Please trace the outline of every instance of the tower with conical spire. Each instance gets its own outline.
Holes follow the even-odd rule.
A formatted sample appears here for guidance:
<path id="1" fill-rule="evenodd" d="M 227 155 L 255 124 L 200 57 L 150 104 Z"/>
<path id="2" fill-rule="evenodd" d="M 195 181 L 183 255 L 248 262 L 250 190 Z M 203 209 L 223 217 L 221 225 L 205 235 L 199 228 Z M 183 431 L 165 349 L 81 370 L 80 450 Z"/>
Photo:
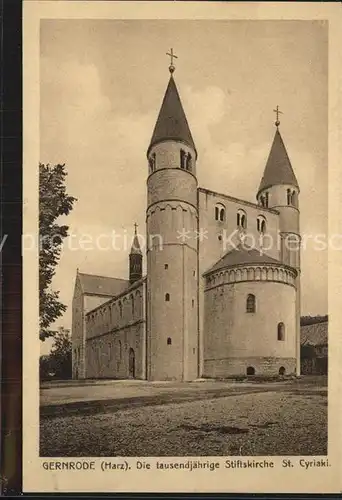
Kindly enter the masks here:
<path id="1" fill-rule="evenodd" d="M 280 112 L 278 106 L 275 111 L 277 114 L 276 123 L 276 130 L 271 148 L 257 194 L 257 198 L 259 205 L 277 210 L 279 214 L 279 224 L 280 260 L 285 264 L 297 270 L 296 287 L 296 356 L 297 364 L 296 371 L 299 376 L 300 372 L 300 239 L 299 185 L 294 172 L 285 146 L 279 128 L 280 124 L 279 117 Z"/>
<path id="2" fill-rule="evenodd" d="M 142 278 L 142 253 L 137 233 L 137 224 L 135 224 L 135 229 L 134 236 L 129 257 L 129 281 L 131 285 Z"/>
<path id="3" fill-rule="evenodd" d="M 148 149 L 147 208 L 146 216 L 147 226 L 147 338 L 147 377 L 151 380 L 194 380 L 198 375 L 198 255 L 196 234 L 198 221 L 196 164 L 197 154 L 195 146 L 174 78 L 173 51 L 172 54 L 169 81 Z"/>

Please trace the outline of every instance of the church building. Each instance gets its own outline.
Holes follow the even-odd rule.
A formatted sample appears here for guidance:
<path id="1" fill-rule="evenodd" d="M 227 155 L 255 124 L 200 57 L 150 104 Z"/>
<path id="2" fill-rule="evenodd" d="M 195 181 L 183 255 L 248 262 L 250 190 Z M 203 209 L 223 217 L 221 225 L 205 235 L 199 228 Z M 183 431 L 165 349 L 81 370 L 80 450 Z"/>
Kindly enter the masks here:
<path id="1" fill-rule="evenodd" d="M 252 202 L 199 187 L 197 179 L 197 165 L 200 161 L 174 78 L 175 67 L 171 61 L 169 80 L 147 153 L 146 249 L 142 252 L 136 227 L 128 262 L 128 279 L 77 273 L 72 308 L 72 357 L 74 378 L 135 378 L 153 381 L 164 380 L 190 381 L 202 377 L 222 378 L 246 375 L 300 374 L 300 264 L 299 187 L 279 129 L 278 106 L 275 134 L 259 187 L 256 186 L 256 201 Z M 143 277 L 143 259 L 147 259 L 147 274 Z"/>

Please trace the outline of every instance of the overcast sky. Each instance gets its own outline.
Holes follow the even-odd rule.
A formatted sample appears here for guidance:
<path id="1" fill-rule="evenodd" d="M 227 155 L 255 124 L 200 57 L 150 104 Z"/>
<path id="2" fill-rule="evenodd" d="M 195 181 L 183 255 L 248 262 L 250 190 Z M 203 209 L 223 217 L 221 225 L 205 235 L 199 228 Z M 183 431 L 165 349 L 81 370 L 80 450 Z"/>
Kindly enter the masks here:
<path id="1" fill-rule="evenodd" d="M 275 132 L 273 110 L 277 104 L 282 111 L 280 130 L 300 186 L 301 233 L 306 235 L 327 234 L 327 138 L 328 134 L 327 115 L 327 24 L 320 21 L 190 21 L 42 20 L 41 25 L 41 162 L 46 163 L 65 163 L 68 171 L 67 191 L 79 199 L 66 221 L 72 234 L 109 235 L 114 230 L 131 235 L 135 220 L 143 233 L 145 229 L 146 190 L 147 165 L 146 152 L 169 78 L 169 59 L 165 54 L 172 46 L 177 56 L 175 78 L 198 152 L 197 172 L 200 186 L 255 202 L 255 197 Z M 128 257 L 126 251 L 101 250 L 73 250 L 65 246 L 53 284 L 68 309 L 58 324 L 71 328 L 71 302 L 76 271 L 128 278 Z M 327 314 L 327 251 L 317 251 L 311 241 L 302 254 L 302 314 Z M 46 341 L 43 350 L 49 349 Z"/>

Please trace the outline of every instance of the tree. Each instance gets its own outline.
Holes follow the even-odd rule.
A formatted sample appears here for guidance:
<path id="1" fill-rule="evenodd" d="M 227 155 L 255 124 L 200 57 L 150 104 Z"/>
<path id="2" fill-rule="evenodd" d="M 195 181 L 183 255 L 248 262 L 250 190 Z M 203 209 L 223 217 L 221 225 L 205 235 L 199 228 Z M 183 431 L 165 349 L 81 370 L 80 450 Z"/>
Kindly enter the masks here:
<path id="1" fill-rule="evenodd" d="M 57 221 L 60 216 L 68 215 L 72 209 L 76 199 L 66 193 L 65 180 L 67 175 L 64 164 L 52 165 L 39 163 L 39 228 L 40 236 L 39 259 L 40 323 L 40 339 L 45 340 L 46 338 L 55 336 L 57 332 L 49 329 L 50 325 L 65 312 L 66 306 L 59 301 L 59 291 L 51 290 L 51 283 L 56 271 L 56 267 L 60 257 L 63 239 L 68 236 L 68 226 L 64 225 L 60 225 Z"/>
<path id="2" fill-rule="evenodd" d="M 70 331 L 61 327 L 58 331 L 55 336 L 54 341 L 50 355 L 50 363 L 49 363 L 51 372 L 55 374 L 55 378 L 60 379 L 66 379 L 71 378 L 72 374 L 72 345 L 70 337 Z"/>
<path id="3" fill-rule="evenodd" d="M 59 379 L 68 379 L 72 377 L 72 345 L 70 337 L 70 331 L 60 327 L 56 333 L 51 351 L 49 355 L 40 356 L 40 380 Z"/>

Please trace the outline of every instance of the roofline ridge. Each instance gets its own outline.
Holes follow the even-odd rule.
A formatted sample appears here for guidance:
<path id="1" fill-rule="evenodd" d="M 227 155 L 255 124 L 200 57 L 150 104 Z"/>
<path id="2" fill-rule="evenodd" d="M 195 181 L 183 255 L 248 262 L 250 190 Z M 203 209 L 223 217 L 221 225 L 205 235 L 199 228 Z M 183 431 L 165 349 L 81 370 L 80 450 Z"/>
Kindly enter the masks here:
<path id="1" fill-rule="evenodd" d="M 124 281 L 129 281 L 128 279 L 122 278 L 118 278 L 109 276 L 93 274 L 88 273 L 78 272 L 78 275 L 90 276 L 100 278 L 112 279 Z"/>

